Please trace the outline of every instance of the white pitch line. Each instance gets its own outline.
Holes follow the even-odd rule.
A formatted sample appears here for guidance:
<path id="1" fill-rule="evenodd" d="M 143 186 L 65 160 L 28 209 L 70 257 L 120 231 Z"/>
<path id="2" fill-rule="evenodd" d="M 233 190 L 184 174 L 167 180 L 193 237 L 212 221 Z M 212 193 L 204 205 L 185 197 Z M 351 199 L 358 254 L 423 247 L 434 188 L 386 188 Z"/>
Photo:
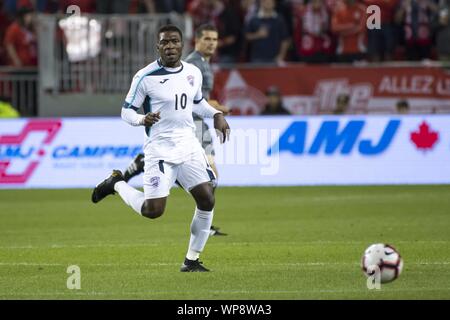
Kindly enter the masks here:
<path id="1" fill-rule="evenodd" d="M 166 263 L 162 262 L 160 263 L 154 263 L 134 264 L 130 264 L 126 263 L 122 264 L 118 263 L 77 263 L 77 265 L 82 266 L 98 266 L 102 267 L 115 266 L 131 266 L 135 267 L 158 266 L 181 265 L 181 263 Z M 0 262 L 0 266 L 59 266 L 57 267 L 64 266 L 69 266 L 74 263 L 50 263 L 28 262 L 16 262 L 18 263 L 13 262 L 9 263 L 7 262 Z"/>
<path id="2" fill-rule="evenodd" d="M 167 246 L 174 246 L 183 245 L 180 243 L 175 243 L 154 242 L 150 243 L 127 243 L 107 244 L 101 243 L 77 245 L 52 244 L 39 246 L 39 245 L 8 246 L 0 246 L 0 249 L 10 250 L 19 249 L 42 249 L 79 248 L 101 248 L 105 247 L 116 248 L 144 247 Z M 320 240 L 316 241 L 299 241 L 297 242 L 228 242 L 216 243 L 213 245 L 240 246 L 296 246 L 301 247 L 307 245 L 363 245 L 367 244 L 367 241 L 324 241 Z M 423 240 L 413 241 L 402 240 L 398 241 L 395 241 L 395 244 L 446 244 L 450 243 L 450 240 Z"/>
<path id="3" fill-rule="evenodd" d="M 334 294 L 357 293 L 367 293 L 380 294 L 384 292 L 413 292 L 436 291 L 450 291 L 450 287 L 446 288 L 395 288 L 383 289 L 375 291 L 370 291 L 366 288 L 358 289 L 346 289 L 334 290 L 330 289 L 308 290 L 254 290 L 256 291 L 248 290 L 202 290 L 201 294 L 280 294 L 312 294 L 329 293 Z M 40 292 L 26 293 L 10 293 L 0 294 L 0 296 L 62 296 L 102 296 L 141 296 L 162 295 L 171 294 L 189 296 L 193 292 L 185 291 L 161 291 L 139 292 L 99 292 L 95 291 L 85 292 L 81 291 L 51 292 L 46 292 L 38 293 Z"/>
<path id="4" fill-rule="evenodd" d="M 373 194 L 357 195 L 335 196 L 319 196 L 309 197 L 307 196 L 299 197 L 298 200 L 305 203 L 308 202 L 339 201 L 366 200 L 373 200 L 377 202 L 383 201 L 387 199 L 405 199 L 416 198 L 417 195 L 409 193 L 380 194 Z M 428 198 L 440 197 L 432 193 L 429 193 L 425 195 Z"/>
<path id="5" fill-rule="evenodd" d="M 75 245 L 63 245 L 57 244 L 38 246 L 34 245 L 12 246 L 0 246 L 0 249 L 49 249 L 72 248 L 97 248 L 95 247 L 101 248 L 105 247 L 118 248 L 141 247 L 149 247 L 162 246 L 179 245 L 175 243 L 146 243 L 148 244 L 136 243 L 130 244 L 124 243 L 120 243 L 118 244 L 97 244 Z"/>
<path id="6" fill-rule="evenodd" d="M 351 266 L 360 267 L 360 262 L 303 262 L 281 263 L 250 262 L 237 265 L 230 264 L 229 267 L 242 266 L 267 266 L 282 267 L 297 266 L 301 267 L 318 266 Z M 180 265 L 180 263 L 170 262 L 141 263 L 82 263 L 76 263 L 80 266 L 93 266 L 106 267 L 110 266 L 125 267 L 136 267 L 159 266 L 171 266 Z M 42 262 L 44 263 L 34 262 L 0 262 L 0 266 L 68 266 L 73 263 L 50 263 Z M 450 261 L 432 261 L 430 262 L 424 261 L 422 262 L 411 262 L 407 265 L 450 265 Z"/>

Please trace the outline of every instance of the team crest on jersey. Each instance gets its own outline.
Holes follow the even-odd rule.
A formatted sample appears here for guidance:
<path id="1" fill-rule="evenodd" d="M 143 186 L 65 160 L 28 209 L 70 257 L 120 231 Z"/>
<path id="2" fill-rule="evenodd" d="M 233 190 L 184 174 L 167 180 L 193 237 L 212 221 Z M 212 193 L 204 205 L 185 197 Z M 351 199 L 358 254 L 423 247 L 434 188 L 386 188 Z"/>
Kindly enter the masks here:
<path id="1" fill-rule="evenodd" d="M 157 187 L 159 186 L 160 181 L 160 177 L 156 176 L 154 178 L 153 176 L 150 180 L 150 184 L 151 186 L 156 188 Z"/>
<path id="2" fill-rule="evenodd" d="M 190 75 L 186 77 L 188 78 L 187 79 L 191 86 L 194 86 L 194 76 Z"/>

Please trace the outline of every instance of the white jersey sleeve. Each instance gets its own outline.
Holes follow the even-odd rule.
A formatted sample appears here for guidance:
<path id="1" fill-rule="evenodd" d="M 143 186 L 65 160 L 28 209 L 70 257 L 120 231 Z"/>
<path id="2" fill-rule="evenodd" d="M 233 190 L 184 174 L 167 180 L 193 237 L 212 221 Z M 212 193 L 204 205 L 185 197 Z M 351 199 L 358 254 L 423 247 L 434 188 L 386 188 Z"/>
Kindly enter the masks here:
<path id="1" fill-rule="evenodd" d="M 195 68 L 200 72 L 198 72 L 200 81 L 199 82 L 198 88 L 195 96 L 194 97 L 192 112 L 203 118 L 211 118 L 216 114 L 221 112 L 209 105 L 209 104 L 204 98 L 202 92 L 202 87 L 203 77 L 199 69 Z"/>
<path id="2" fill-rule="evenodd" d="M 129 91 L 126 97 L 125 102 L 123 106 L 125 108 L 131 108 L 137 111 L 142 105 L 146 97 L 145 82 L 141 81 L 144 79 L 145 75 L 144 75 L 139 72 L 134 76 Z"/>
<path id="3" fill-rule="evenodd" d="M 193 108 L 193 112 L 199 116 L 203 118 L 212 118 L 215 114 L 222 113 L 222 112 L 216 109 L 209 105 L 209 104 L 205 99 L 201 99 L 198 103 L 194 103 Z"/>
<path id="4" fill-rule="evenodd" d="M 139 126 L 144 125 L 144 121 L 145 115 L 138 114 L 134 109 L 130 108 L 122 108 L 121 115 L 122 119 L 129 124 L 133 126 Z"/>
<path id="5" fill-rule="evenodd" d="M 196 66 L 196 68 L 199 72 L 198 71 L 199 77 L 199 81 L 197 91 L 194 97 L 194 104 L 196 104 L 202 100 L 203 98 L 202 89 L 203 77 L 199 69 Z"/>

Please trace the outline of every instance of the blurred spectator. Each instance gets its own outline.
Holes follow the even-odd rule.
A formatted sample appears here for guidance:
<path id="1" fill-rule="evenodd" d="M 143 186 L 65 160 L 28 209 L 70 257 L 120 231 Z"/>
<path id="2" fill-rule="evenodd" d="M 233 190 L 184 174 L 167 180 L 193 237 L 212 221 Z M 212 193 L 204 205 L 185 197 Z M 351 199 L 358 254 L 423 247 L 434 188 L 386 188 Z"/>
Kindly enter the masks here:
<path id="1" fill-rule="evenodd" d="M 137 2 L 137 13 L 171 13 L 173 12 L 181 14 L 185 13 L 186 5 L 186 0 L 139 0 L 137 1 L 129 1 L 132 2 Z M 132 7 L 136 5 L 135 3 L 132 3 L 131 6 Z"/>
<path id="2" fill-rule="evenodd" d="M 257 14 L 259 7 L 259 0 L 244 0 L 242 1 L 241 2 L 241 7 L 243 11 L 244 15 L 244 19 L 243 20 L 245 25 L 248 24 L 251 19 L 252 18 L 257 15 Z"/>
<path id="3" fill-rule="evenodd" d="M 276 13 L 274 0 L 261 0 L 260 8 L 256 16 L 252 17 L 245 28 L 245 38 L 249 41 L 250 49 L 250 62 L 257 63 L 280 63 L 284 61 L 290 44 L 286 24 L 282 16 Z"/>
<path id="4" fill-rule="evenodd" d="M 241 21 L 239 17 L 239 13 L 238 8 L 230 5 L 226 6 L 220 1 L 221 5 L 218 7 L 217 16 L 214 23 L 219 32 L 219 39 L 218 54 L 219 62 L 224 63 L 236 63 L 240 54 L 242 38 L 241 35 Z"/>
<path id="5" fill-rule="evenodd" d="M 272 86 L 268 88 L 266 92 L 267 102 L 261 115 L 289 115 L 290 113 L 291 112 L 287 111 L 283 105 L 281 94 L 278 88 L 274 86 Z"/>
<path id="6" fill-rule="evenodd" d="M 336 52 L 338 61 L 343 62 L 355 62 L 353 61 L 364 59 L 366 50 L 366 10 L 365 6 L 355 0 L 343 0 L 336 4 L 336 8 L 333 13 L 331 26 L 332 31 L 338 36 L 338 46 Z"/>
<path id="7" fill-rule="evenodd" d="M 144 14 L 142 13 L 148 14 L 152 14 L 156 12 L 154 1 L 155 0 L 132 0 L 130 4 L 129 13 L 132 14 Z"/>
<path id="8" fill-rule="evenodd" d="M 292 0 L 275 0 L 275 4 L 276 2 L 275 8 L 276 12 L 282 16 L 286 24 L 288 36 L 292 36 L 293 34 L 294 20 L 294 12 L 293 10 L 294 6 L 292 2 Z"/>
<path id="9" fill-rule="evenodd" d="M 399 100 L 396 105 L 396 109 L 398 114 L 408 114 L 409 112 L 409 104 L 407 100 L 402 100 L 404 99 L 400 100 Z"/>
<path id="10" fill-rule="evenodd" d="M 34 10 L 36 9 L 36 0 L 16 0 L 16 6 L 17 10 L 21 9 L 22 8 L 26 8 Z"/>
<path id="11" fill-rule="evenodd" d="M 5 34 L 8 27 L 11 23 L 12 22 L 8 14 L 4 9 L 4 0 L 0 0 L 0 44 L 4 43 Z M 7 55 L 5 47 L 2 45 L 0 47 L 0 65 L 4 65 L 8 63 L 7 59 Z"/>
<path id="12" fill-rule="evenodd" d="M 218 60 L 222 63 L 232 63 L 237 61 L 240 53 L 241 35 L 241 22 L 239 18 L 239 12 L 236 7 L 231 5 L 224 1 L 218 0 L 194 0 L 190 5 L 188 10 L 193 19 L 194 28 L 196 29 L 203 24 L 212 24 L 219 30 Z"/>
<path id="13" fill-rule="evenodd" d="M 326 5 L 326 7 L 329 12 L 329 13 L 333 13 L 335 11 L 337 4 L 341 1 L 339 0 L 324 0 L 324 1 Z"/>
<path id="14" fill-rule="evenodd" d="M 349 95 L 345 93 L 342 93 L 338 95 L 336 101 L 336 106 L 333 112 L 333 114 L 339 115 L 340 114 L 346 114 L 348 111 L 349 107 L 350 97 Z"/>
<path id="15" fill-rule="evenodd" d="M 56 12 L 61 11 L 60 4 L 58 0 L 38 0 L 37 3 L 36 8 L 38 12 L 46 13 L 51 14 L 58 13 Z"/>
<path id="16" fill-rule="evenodd" d="M 17 0 L 4 0 L 3 9 L 8 15 L 13 16 L 16 14 L 17 6 Z"/>
<path id="17" fill-rule="evenodd" d="M 450 19 L 449 15 L 450 7 L 450 0 L 443 0 L 441 3 L 437 20 L 438 20 L 438 28 L 436 40 L 437 48 L 438 55 L 440 60 L 450 62 Z"/>
<path id="18" fill-rule="evenodd" d="M 95 13 L 95 0 L 60 0 L 59 3 L 61 9 L 65 14 L 67 9 L 70 5 L 75 5 L 79 7 L 82 14 L 85 13 Z"/>
<path id="19" fill-rule="evenodd" d="M 129 10 L 130 2 L 130 0 L 96 0 L 96 13 L 103 14 L 127 14 Z"/>
<path id="20" fill-rule="evenodd" d="M 195 0 L 190 3 L 188 8 L 188 12 L 191 16 L 193 21 L 193 27 L 195 31 L 200 25 L 212 23 L 217 15 L 217 9 L 219 9 L 215 7 L 219 5 L 217 1 L 213 0 Z"/>
<path id="21" fill-rule="evenodd" d="M 34 14 L 32 10 L 28 8 L 22 8 L 17 11 L 17 16 L 14 22 L 10 25 L 6 31 L 4 42 L 7 53 L 8 61 L 9 65 L 18 67 L 25 66 L 37 66 L 37 43 L 33 20 L 34 20 Z"/>
<path id="22" fill-rule="evenodd" d="M 185 0 L 154 0 L 156 12 L 163 13 L 168 13 L 175 12 L 181 14 L 185 12 L 185 9 L 186 5 Z"/>
<path id="23" fill-rule="evenodd" d="M 297 10 L 296 17 L 296 26 L 294 32 L 295 43 L 296 49 L 301 61 L 318 63 L 329 62 L 329 55 L 332 54 L 333 46 L 329 30 L 330 17 L 323 0 L 312 0 L 311 2 Z"/>
<path id="24" fill-rule="evenodd" d="M 0 95 L 0 118 L 15 118 L 20 117 L 20 116 L 19 112 L 15 109 L 13 107 L 10 102 L 8 98 L 2 97 Z"/>
<path id="25" fill-rule="evenodd" d="M 420 60 L 429 58 L 431 51 L 433 37 L 432 28 L 433 15 L 437 13 L 437 6 L 430 0 L 402 0 L 401 4 L 396 14 L 396 21 L 403 26 L 404 39 L 406 50 L 406 56 L 408 60 Z"/>
<path id="26" fill-rule="evenodd" d="M 368 53 L 370 61 L 377 61 L 391 60 L 393 55 L 397 39 L 396 30 L 394 26 L 394 19 L 395 13 L 399 0 L 363 0 L 367 6 L 376 5 L 380 8 L 381 16 L 381 29 L 370 29 L 367 31 L 368 43 Z"/>

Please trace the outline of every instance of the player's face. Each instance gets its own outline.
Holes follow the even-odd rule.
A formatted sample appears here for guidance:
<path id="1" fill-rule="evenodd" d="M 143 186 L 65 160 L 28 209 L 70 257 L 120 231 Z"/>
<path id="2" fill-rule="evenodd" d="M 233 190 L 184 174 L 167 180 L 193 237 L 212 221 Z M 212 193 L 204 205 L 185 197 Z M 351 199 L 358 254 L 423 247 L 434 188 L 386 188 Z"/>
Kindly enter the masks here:
<path id="1" fill-rule="evenodd" d="M 200 52 L 203 56 L 208 57 L 209 57 L 213 56 L 217 47 L 218 43 L 218 33 L 215 31 L 210 31 L 204 30 L 202 34 L 201 38 L 197 38 L 196 41 L 196 50 Z"/>
<path id="2" fill-rule="evenodd" d="M 157 48 L 161 57 L 162 63 L 163 61 L 164 66 L 171 67 L 176 67 L 180 65 L 180 61 L 183 47 L 183 43 L 181 37 L 179 33 L 174 31 L 168 32 L 162 32 L 159 36 L 159 40 Z"/>

